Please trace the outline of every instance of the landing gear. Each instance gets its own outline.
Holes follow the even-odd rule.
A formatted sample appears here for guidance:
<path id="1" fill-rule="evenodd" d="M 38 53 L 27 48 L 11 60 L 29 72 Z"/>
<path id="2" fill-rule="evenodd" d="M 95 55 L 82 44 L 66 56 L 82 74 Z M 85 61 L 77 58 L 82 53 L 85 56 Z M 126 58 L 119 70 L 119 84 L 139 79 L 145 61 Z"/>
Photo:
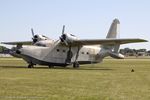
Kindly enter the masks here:
<path id="1" fill-rule="evenodd" d="M 48 67 L 50 68 L 54 68 L 54 66 L 49 65 Z"/>
<path id="2" fill-rule="evenodd" d="M 79 55 L 79 51 L 81 47 L 79 45 L 78 48 L 76 55 L 75 60 L 73 64 L 73 68 L 79 68 L 80 66 L 77 60 Z"/>
<path id="3" fill-rule="evenodd" d="M 74 62 L 73 64 L 73 68 L 79 68 L 80 66 L 78 62 Z"/>
<path id="4" fill-rule="evenodd" d="M 33 64 L 29 64 L 28 67 L 29 68 L 33 68 L 34 67 Z"/>

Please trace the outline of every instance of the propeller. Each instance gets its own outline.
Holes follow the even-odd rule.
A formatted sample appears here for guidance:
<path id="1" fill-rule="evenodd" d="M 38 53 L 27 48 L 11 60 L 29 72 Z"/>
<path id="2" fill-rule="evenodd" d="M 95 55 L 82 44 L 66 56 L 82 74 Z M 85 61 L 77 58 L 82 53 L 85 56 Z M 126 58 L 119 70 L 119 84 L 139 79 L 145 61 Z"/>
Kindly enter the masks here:
<path id="1" fill-rule="evenodd" d="M 65 30 L 65 25 L 63 25 L 62 34 L 64 34 Z"/>
<path id="2" fill-rule="evenodd" d="M 31 31 L 33 38 L 35 34 L 34 33 L 33 28 L 31 28 Z"/>
<path id="3" fill-rule="evenodd" d="M 63 25 L 62 33 L 61 38 L 63 39 L 63 43 L 65 39 L 66 41 L 66 34 L 64 33 L 65 31 L 65 25 Z"/>
<path id="4" fill-rule="evenodd" d="M 61 42 L 63 42 L 67 45 L 68 45 L 67 41 L 65 41 L 67 37 L 65 33 L 65 25 L 63 25 L 62 34 L 60 37 Z"/>
<path id="5" fill-rule="evenodd" d="M 36 35 L 35 34 L 33 30 L 33 28 L 31 28 L 31 32 L 33 37 L 32 36 L 33 43 L 36 43 L 37 41 L 38 36 Z"/>

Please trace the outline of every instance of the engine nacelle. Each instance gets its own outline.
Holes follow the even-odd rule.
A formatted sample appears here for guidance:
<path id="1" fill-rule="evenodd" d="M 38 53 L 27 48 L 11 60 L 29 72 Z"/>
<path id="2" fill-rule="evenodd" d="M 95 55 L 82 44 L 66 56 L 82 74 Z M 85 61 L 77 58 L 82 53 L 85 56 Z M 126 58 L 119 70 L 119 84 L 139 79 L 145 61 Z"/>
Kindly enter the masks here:
<path id="1" fill-rule="evenodd" d="M 67 44 L 69 44 L 73 42 L 74 40 L 78 40 L 78 38 L 74 35 L 66 33 L 64 34 L 62 34 L 60 38 L 61 42 L 63 42 Z"/>
<path id="2" fill-rule="evenodd" d="M 112 53 L 114 52 L 110 53 L 110 56 L 113 58 L 120 59 L 124 59 L 124 55 L 123 55 L 119 53 Z"/>
<path id="3" fill-rule="evenodd" d="M 43 40 L 48 40 L 49 38 L 43 35 L 37 35 L 39 34 L 35 35 L 34 36 L 32 39 L 34 44 L 35 43 Z"/>
<path id="4" fill-rule="evenodd" d="M 34 45 L 39 46 L 44 46 L 42 47 L 50 46 L 54 44 L 54 40 L 50 39 L 48 40 L 43 40 L 45 41 L 42 40 L 35 43 Z"/>

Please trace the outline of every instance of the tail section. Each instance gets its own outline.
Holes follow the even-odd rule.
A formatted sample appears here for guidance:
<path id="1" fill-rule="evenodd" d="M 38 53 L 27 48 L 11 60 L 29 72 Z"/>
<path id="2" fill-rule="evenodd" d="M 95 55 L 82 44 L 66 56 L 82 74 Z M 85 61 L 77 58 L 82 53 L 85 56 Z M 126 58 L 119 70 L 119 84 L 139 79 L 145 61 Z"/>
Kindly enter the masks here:
<path id="1" fill-rule="evenodd" d="M 118 52 L 120 47 L 120 44 L 117 43 L 113 45 L 102 45 L 101 48 L 99 55 L 103 58 L 109 56 L 110 56 L 117 59 L 122 59 L 125 57 L 123 55 Z M 118 19 L 114 19 L 111 25 L 107 35 L 106 37 L 107 39 L 112 38 L 110 39 L 114 38 L 117 38 L 118 32 L 119 34 L 120 23 Z"/>
<path id="2" fill-rule="evenodd" d="M 117 34 L 119 33 L 120 23 L 118 19 L 114 19 L 111 25 L 107 35 L 106 38 L 117 38 Z"/>

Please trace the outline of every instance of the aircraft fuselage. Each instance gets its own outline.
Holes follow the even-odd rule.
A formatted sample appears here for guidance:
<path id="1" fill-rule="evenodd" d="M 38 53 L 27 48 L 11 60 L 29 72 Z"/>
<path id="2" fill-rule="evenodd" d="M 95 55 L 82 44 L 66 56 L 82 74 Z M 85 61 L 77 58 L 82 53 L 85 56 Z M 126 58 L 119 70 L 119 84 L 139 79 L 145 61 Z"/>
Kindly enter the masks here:
<path id="1" fill-rule="evenodd" d="M 93 63 L 97 63 L 101 61 L 101 59 L 97 57 L 100 51 L 100 47 L 96 46 L 84 46 L 80 48 L 76 47 L 69 47 L 58 45 L 53 45 L 49 47 L 32 46 L 23 46 L 20 50 L 19 48 L 20 54 L 20 55 L 23 59 L 29 63 L 36 64 L 52 66 L 64 66 L 69 65 L 75 62 L 78 62 L 80 64 L 86 64 Z"/>

